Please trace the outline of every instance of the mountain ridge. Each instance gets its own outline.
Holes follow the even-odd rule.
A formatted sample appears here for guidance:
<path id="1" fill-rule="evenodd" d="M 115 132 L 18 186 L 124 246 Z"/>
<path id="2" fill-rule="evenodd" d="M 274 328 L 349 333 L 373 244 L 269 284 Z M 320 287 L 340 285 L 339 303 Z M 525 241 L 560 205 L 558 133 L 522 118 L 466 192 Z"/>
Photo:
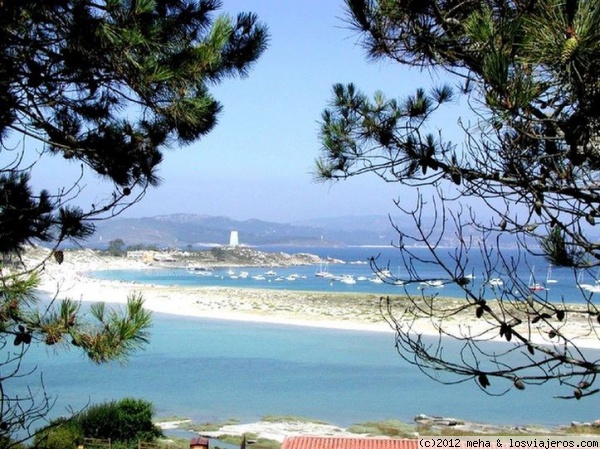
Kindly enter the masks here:
<path id="1" fill-rule="evenodd" d="M 253 218 L 245 220 L 237 220 L 224 216 L 216 216 L 180 213 L 137 218 L 114 218 L 98 223 L 94 235 L 87 241 L 87 245 L 93 247 L 107 246 L 110 241 L 120 239 L 127 245 L 152 245 L 160 247 L 180 247 L 216 245 L 228 245 L 230 231 L 238 231 L 240 244 L 251 245 L 337 246 L 356 245 L 389 245 L 397 235 L 387 217 L 377 216 L 353 216 L 305 220 L 288 223 L 279 223 Z M 387 228 L 382 223 L 387 223 Z"/>

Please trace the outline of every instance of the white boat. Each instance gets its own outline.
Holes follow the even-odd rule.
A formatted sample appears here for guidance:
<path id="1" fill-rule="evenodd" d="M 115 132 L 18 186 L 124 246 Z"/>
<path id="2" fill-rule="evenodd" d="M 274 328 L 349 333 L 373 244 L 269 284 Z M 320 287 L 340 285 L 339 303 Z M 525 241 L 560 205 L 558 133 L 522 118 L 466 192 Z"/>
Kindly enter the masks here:
<path id="1" fill-rule="evenodd" d="M 541 291 L 545 290 L 545 288 L 542 284 L 538 283 L 534 283 L 528 286 L 528 287 L 530 291 Z"/>
<path id="2" fill-rule="evenodd" d="M 528 287 L 530 291 L 541 291 L 545 290 L 545 288 L 542 284 L 538 283 L 535 282 L 534 272 L 535 270 L 536 269 L 532 268 L 528 284 Z"/>
<path id="3" fill-rule="evenodd" d="M 444 287 L 444 284 L 442 280 L 433 280 L 429 281 L 426 281 L 425 284 L 431 287 L 440 288 Z"/>
<path id="4" fill-rule="evenodd" d="M 501 286 L 504 284 L 502 279 L 497 277 L 498 278 L 493 278 L 488 281 L 488 285 L 489 284 L 493 286 Z"/>
<path id="5" fill-rule="evenodd" d="M 266 272 L 265 271 L 264 276 L 276 276 L 277 274 L 274 270 L 270 270 Z"/>
<path id="6" fill-rule="evenodd" d="M 321 263 L 319 268 L 320 269 L 315 272 L 315 276 L 318 277 L 329 277 L 331 276 L 329 272 L 328 271 L 328 264 L 325 264 L 325 268 L 323 268 L 323 264 Z"/>
<path id="7" fill-rule="evenodd" d="M 583 280 L 583 276 L 584 272 L 583 269 L 579 271 L 577 279 L 577 286 L 581 289 L 590 292 L 595 292 L 596 288 L 596 285 L 588 284 L 584 283 Z"/>
<path id="8" fill-rule="evenodd" d="M 549 264 L 547 272 L 546 283 L 547 284 L 554 284 L 558 282 L 557 280 L 552 278 L 552 264 Z"/>
<path id="9" fill-rule="evenodd" d="M 579 286 L 581 289 L 591 293 L 600 293 L 600 284 L 590 285 L 592 284 L 579 284 Z"/>
<path id="10" fill-rule="evenodd" d="M 340 278 L 340 282 L 347 284 L 356 284 L 356 281 L 353 276 L 349 275 L 345 275 Z"/>
<path id="11" fill-rule="evenodd" d="M 389 269 L 385 269 L 377 272 L 377 276 L 382 277 L 390 278 L 393 277 L 393 276 L 390 270 Z"/>
<path id="12" fill-rule="evenodd" d="M 423 281 L 419 283 L 422 287 L 429 287 L 440 288 L 444 287 L 444 282 L 441 280 L 430 280 L 428 281 Z"/>
<path id="13" fill-rule="evenodd" d="M 370 278 L 369 281 L 375 283 L 379 284 L 383 283 L 383 280 L 382 279 L 378 277 L 373 277 L 375 278 Z"/>
<path id="14" fill-rule="evenodd" d="M 212 274 L 213 269 L 209 267 L 202 266 L 196 265 L 191 265 L 186 268 L 186 271 L 196 274 Z"/>
<path id="15" fill-rule="evenodd" d="M 212 269 L 198 268 L 188 268 L 187 271 L 188 273 L 201 276 L 211 276 L 214 274 L 213 273 Z"/>
<path id="16" fill-rule="evenodd" d="M 255 275 L 251 277 L 252 279 L 257 280 L 264 280 L 266 279 L 265 276 L 261 275 Z"/>
<path id="17" fill-rule="evenodd" d="M 398 286 L 402 286 L 406 283 L 400 279 L 400 267 L 398 267 L 397 274 L 396 278 L 393 280 L 392 284 Z"/>

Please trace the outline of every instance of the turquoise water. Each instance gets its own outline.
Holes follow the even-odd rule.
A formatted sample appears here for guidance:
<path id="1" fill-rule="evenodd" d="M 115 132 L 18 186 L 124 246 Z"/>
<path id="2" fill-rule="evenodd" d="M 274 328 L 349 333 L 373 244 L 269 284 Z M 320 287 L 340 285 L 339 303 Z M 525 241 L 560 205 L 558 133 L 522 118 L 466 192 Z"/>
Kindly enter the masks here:
<path id="1" fill-rule="evenodd" d="M 557 391 L 545 387 L 514 390 L 502 397 L 489 397 L 472 382 L 449 386 L 440 384 L 426 377 L 416 368 L 406 363 L 395 353 L 393 334 L 360 332 L 189 318 L 155 314 L 152 341 L 146 350 L 135 355 L 127 364 L 93 365 L 74 352 L 58 355 L 50 353 L 29 354 L 27 364 L 39 363 L 47 391 L 59 399 L 53 411 L 54 416 L 68 415 L 67 405 L 77 409 L 87 404 L 130 396 L 144 398 L 155 403 L 158 416 L 187 416 L 198 422 L 221 421 L 233 418 L 249 423 L 265 415 L 293 415 L 313 418 L 344 426 L 360 422 L 393 418 L 410 421 L 419 413 L 444 415 L 485 422 L 519 424 L 528 423 L 565 424 L 573 420 L 587 421 L 597 419 L 597 400 L 567 401 L 551 398 Z"/>

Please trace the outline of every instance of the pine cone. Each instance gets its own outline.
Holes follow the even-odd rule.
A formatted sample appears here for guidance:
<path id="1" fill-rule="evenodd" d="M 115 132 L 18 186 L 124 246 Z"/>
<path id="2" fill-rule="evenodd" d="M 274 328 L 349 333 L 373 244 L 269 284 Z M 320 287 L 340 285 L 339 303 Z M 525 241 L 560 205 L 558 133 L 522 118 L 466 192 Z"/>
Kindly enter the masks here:
<path id="1" fill-rule="evenodd" d="M 561 53 L 561 63 L 566 64 L 572 57 L 578 46 L 578 40 L 575 36 L 571 36 L 566 40 Z"/>

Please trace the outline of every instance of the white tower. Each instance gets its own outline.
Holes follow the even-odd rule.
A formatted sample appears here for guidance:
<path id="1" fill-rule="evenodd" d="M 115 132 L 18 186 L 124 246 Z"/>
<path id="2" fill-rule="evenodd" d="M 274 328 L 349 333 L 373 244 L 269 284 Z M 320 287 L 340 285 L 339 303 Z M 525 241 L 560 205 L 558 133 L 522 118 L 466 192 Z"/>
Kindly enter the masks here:
<path id="1" fill-rule="evenodd" d="M 229 246 L 231 247 L 235 247 L 239 246 L 239 242 L 238 231 L 231 231 L 230 235 Z"/>

